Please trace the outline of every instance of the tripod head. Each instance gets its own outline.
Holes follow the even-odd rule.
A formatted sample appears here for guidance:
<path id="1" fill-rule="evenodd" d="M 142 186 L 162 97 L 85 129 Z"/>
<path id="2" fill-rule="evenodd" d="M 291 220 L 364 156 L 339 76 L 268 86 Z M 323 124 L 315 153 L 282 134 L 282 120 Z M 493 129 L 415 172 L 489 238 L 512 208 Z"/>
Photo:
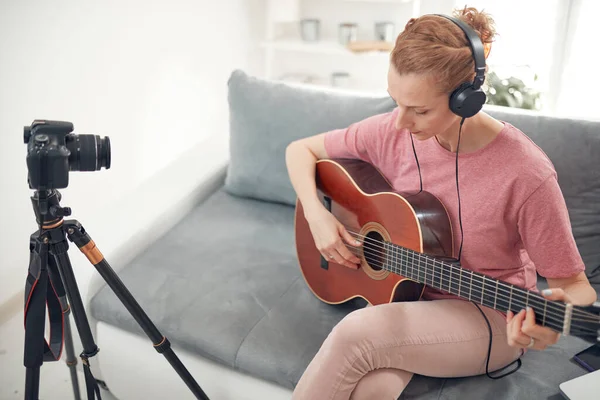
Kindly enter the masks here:
<path id="1" fill-rule="evenodd" d="M 50 229 L 62 220 L 64 216 L 68 216 L 71 215 L 71 211 L 70 207 L 61 207 L 59 203 L 62 197 L 61 193 L 57 190 L 53 189 L 51 190 L 35 191 L 33 196 L 31 196 L 31 200 L 36 217 L 37 225 L 46 229 Z"/>
<path id="2" fill-rule="evenodd" d="M 111 162 L 110 140 L 108 137 L 102 138 L 97 135 L 78 135 L 71 133 L 74 129 L 72 122 L 44 120 L 34 120 L 32 124 L 24 127 L 24 141 L 27 145 L 27 152 L 28 182 L 30 189 L 36 189 L 32 201 L 39 226 L 43 226 L 70 214 L 70 208 L 61 208 L 58 203 L 61 197 L 60 193 L 55 189 L 68 187 L 69 171 L 96 171 L 104 167 L 109 170 Z"/>

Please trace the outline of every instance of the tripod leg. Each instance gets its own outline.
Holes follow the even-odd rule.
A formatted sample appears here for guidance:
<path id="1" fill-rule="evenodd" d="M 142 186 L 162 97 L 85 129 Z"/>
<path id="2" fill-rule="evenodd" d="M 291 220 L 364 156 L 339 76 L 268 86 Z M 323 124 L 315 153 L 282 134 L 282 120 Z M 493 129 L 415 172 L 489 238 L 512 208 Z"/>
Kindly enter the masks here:
<path id="1" fill-rule="evenodd" d="M 67 358 L 66 363 L 70 371 L 71 380 L 74 394 L 74 400 L 81 400 L 77 371 L 77 360 L 74 349 L 72 336 L 72 332 L 69 319 L 70 307 L 67 301 L 62 279 L 57 269 L 56 261 L 53 257 L 49 257 L 48 262 L 49 277 L 52 284 L 59 299 L 62 312 L 64 316 L 64 341 Z"/>
<path id="2" fill-rule="evenodd" d="M 208 400 L 207 396 L 200 387 L 173 351 L 167 338 L 162 335 L 134 298 L 115 272 L 111 267 L 79 222 L 75 220 L 64 221 L 69 240 L 75 243 L 82 252 L 94 266 L 113 291 L 147 335 L 151 340 L 157 352 L 163 354 L 168 361 L 193 393 L 199 399 Z"/>
<path id="3" fill-rule="evenodd" d="M 72 310 L 75 322 L 83 347 L 83 351 L 80 355 L 83 363 L 84 374 L 86 379 L 86 386 L 88 399 L 93 399 L 95 395 L 101 400 L 99 388 L 90 370 L 89 362 L 89 358 L 96 355 L 99 350 L 94 341 L 90 326 L 88 321 L 72 267 L 68 254 L 68 244 L 65 239 L 62 231 L 55 230 L 51 232 L 54 245 L 53 248 L 54 261 L 62 280 L 67 297 Z M 75 367 L 73 365 L 71 376 L 76 375 Z M 72 350 L 72 342 L 70 345 Z"/>
<path id="4" fill-rule="evenodd" d="M 75 353 L 72 340 L 72 333 L 68 317 L 68 313 L 65 316 L 65 347 L 67 355 L 66 363 L 69 368 L 73 389 L 74 395 L 75 400 L 80 400 L 80 389 L 78 380 L 77 369 L 77 358 L 75 357 Z"/>

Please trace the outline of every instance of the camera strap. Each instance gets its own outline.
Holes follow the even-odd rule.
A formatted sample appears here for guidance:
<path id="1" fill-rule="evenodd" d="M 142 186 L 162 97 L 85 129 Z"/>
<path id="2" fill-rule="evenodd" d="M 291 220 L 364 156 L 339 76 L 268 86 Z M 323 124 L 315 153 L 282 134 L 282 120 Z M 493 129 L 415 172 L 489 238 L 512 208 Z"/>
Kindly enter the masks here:
<path id="1" fill-rule="evenodd" d="M 28 275 L 26 280 L 25 295 L 25 307 L 24 312 L 25 326 L 34 332 L 40 332 L 44 337 L 43 361 L 58 361 L 61 356 L 63 345 L 63 334 L 64 320 L 63 313 L 69 310 L 62 310 L 58 294 L 55 289 L 52 277 L 47 268 L 41 268 L 40 262 L 35 262 L 30 264 Z M 45 316 L 46 306 L 48 310 L 49 328 L 49 338 L 47 341 L 44 334 Z M 48 257 L 47 251 L 42 257 Z M 39 261 L 42 261 L 41 257 L 37 257 Z M 61 279 L 58 275 L 55 279 Z"/>

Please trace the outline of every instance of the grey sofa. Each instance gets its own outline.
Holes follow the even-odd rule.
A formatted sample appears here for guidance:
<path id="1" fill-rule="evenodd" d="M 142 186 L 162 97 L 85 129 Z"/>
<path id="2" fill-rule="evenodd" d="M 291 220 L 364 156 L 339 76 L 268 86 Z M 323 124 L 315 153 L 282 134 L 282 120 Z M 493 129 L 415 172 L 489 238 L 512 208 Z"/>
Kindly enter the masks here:
<path id="1" fill-rule="evenodd" d="M 302 88 L 255 78 L 234 70 L 228 83 L 230 115 L 230 160 L 221 186 L 172 229 L 165 232 L 159 241 L 137 257 L 120 271 L 120 277 L 161 331 L 177 346 L 226 367 L 291 390 L 333 326 L 348 313 L 361 306 L 358 302 L 335 306 L 322 303 L 308 290 L 298 267 L 293 233 L 295 196 L 287 175 L 284 158 L 285 148 L 292 140 L 346 125 L 375 114 L 391 111 L 395 104 L 388 98 Z M 554 162 L 570 213 L 574 235 L 587 267 L 587 273 L 598 289 L 600 281 L 600 122 L 560 119 L 520 110 L 486 106 L 485 111 L 522 129 L 545 151 Z M 407 399 L 534 399 L 559 398 L 559 383 L 586 373 L 569 358 L 589 345 L 576 337 L 562 337 L 558 344 L 544 352 L 528 352 L 519 371 L 503 379 L 492 380 L 485 376 L 451 379 L 415 376 L 401 397 Z M 136 335 L 145 335 L 112 292 L 104 286 L 91 300 L 91 314 L 94 319 Z M 158 355 L 157 363 L 165 363 Z"/>

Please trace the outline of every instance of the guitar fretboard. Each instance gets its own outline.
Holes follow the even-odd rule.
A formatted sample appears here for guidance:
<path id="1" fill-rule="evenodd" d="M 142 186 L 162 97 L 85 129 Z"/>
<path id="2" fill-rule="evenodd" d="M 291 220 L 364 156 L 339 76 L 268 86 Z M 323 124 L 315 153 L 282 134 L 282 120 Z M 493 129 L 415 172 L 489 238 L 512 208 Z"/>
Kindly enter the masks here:
<path id="1" fill-rule="evenodd" d="M 543 326 L 547 326 L 562 333 L 567 308 L 565 304 L 549 301 L 537 293 L 503 282 L 439 259 L 385 241 L 383 248 L 386 256 L 383 268 L 389 271 L 434 288 L 503 312 L 511 311 L 515 314 L 529 306 L 534 309 L 537 323 Z"/>

